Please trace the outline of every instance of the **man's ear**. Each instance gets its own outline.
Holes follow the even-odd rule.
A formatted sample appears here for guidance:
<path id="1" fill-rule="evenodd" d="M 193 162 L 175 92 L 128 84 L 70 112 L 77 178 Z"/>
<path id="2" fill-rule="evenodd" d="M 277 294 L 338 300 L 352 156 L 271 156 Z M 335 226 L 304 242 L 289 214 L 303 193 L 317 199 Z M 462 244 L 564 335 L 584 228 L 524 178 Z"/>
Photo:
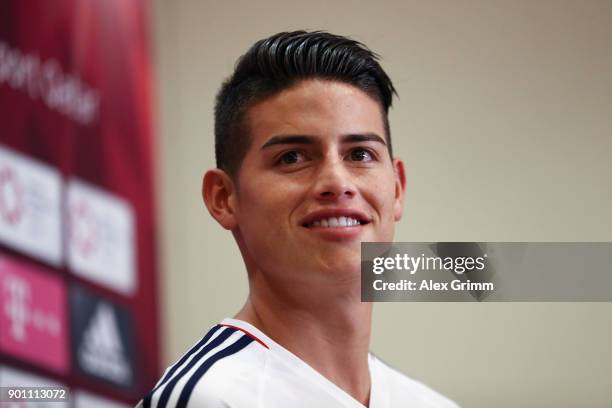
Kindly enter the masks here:
<path id="1" fill-rule="evenodd" d="M 211 216 L 224 228 L 228 230 L 234 229 L 237 225 L 236 214 L 236 190 L 233 181 L 230 176 L 222 170 L 214 168 L 206 172 L 203 178 L 202 189 L 202 194 L 204 202 Z"/>
<path id="2" fill-rule="evenodd" d="M 395 176 L 395 192 L 394 213 L 395 221 L 399 221 L 401 219 L 403 212 L 404 202 L 406 183 L 406 178 L 404 164 L 402 160 L 398 159 L 394 159 L 393 164 Z"/>

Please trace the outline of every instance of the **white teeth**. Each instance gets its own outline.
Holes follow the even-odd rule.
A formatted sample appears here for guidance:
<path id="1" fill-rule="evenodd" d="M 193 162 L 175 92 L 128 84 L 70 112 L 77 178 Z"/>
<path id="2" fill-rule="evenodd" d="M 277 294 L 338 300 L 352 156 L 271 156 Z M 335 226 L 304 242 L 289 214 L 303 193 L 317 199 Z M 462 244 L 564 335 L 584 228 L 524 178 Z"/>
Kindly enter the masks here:
<path id="1" fill-rule="evenodd" d="M 362 224 L 357 219 L 349 217 L 342 216 L 340 217 L 331 217 L 324 219 L 315 221 L 310 224 L 311 227 L 349 227 L 356 226 Z"/>

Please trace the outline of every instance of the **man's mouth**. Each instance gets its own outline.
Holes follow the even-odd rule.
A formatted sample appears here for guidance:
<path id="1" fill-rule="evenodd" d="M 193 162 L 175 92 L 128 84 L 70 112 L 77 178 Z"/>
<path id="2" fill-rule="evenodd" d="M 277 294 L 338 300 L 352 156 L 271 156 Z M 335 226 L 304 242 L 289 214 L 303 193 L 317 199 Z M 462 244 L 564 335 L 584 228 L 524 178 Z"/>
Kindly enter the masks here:
<path id="1" fill-rule="evenodd" d="M 349 217 L 342 216 L 338 217 L 329 217 L 321 219 L 316 220 L 303 225 L 307 228 L 314 228 L 318 227 L 323 228 L 354 227 L 364 225 L 368 223 L 368 221 L 360 220 L 353 217 Z"/>

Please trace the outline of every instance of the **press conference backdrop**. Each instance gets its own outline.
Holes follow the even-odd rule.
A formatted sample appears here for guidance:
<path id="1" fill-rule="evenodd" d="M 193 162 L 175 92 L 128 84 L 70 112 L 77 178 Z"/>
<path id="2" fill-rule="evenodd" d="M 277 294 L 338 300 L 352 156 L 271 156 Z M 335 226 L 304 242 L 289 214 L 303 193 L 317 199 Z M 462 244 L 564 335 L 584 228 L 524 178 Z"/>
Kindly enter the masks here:
<path id="1" fill-rule="evenodd" d="M 312 0 L 307 2 L 265 1 L 160 1 L 155 1 L 154 30 L 159 91 L 161 236 L 164 364 L 172 362 L 204 333 L 208 326 L 239 310 L 247 294 L 246 273 L 233 239 L 210 218 L 199 197 L 202 172 L 214 165 L 212 112 L 214 95 L 237 59 L 255 40 L 282 30 L 323 29 L 358 39 L 382 55 L 382 63 L 394 81 L 400 95 L 390 114 L 395 153 L 406 161 L 408 184 L 404 217 L 397 227 L 396 241 L 612 241 L 612 159 L 612 1 L 519 0 L 515 1 L 391 1 L 361 2 Z M 375 305 L 372 348 L 382 359 L 458 401 L 464 407 L 612 407 L 612 305 L 608 303 L 394 303 Z"/>
<path id="2" fill-rule="evenodd" d="M 61 386 L 70 388 L 70 402 L 31 402 L 26 406 L 132 407 L 157 378 L 160 370 L 156 276 L 157 265 L 154 138 L 152 122 L 152 75 L 149 27 L 150 6 L 147 1 L 118 1 L 90 2 L 71 0 L 45 1 L 27 0 L 7 0 L 0 5 L 0 386 Z"/>

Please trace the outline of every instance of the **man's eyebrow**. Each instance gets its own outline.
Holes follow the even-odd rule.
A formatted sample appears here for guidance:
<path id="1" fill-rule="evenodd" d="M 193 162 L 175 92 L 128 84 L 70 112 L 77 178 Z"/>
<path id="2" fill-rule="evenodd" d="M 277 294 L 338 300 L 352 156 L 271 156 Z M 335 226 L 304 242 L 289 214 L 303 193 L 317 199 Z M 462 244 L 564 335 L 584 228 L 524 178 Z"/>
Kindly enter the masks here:
<path id="1" fill-rule="evenodd" d="M 387 145 L 384 139 L 380 136 L 374 133 L 364 133 L 362 134 L 349 134 L 342 137 L 342 142 L 344 143 L 363 142 L 372 141 L 380 143 L 385 146 Z"/>
<path id="2" fill-rule="evenodd" d="M 316 137 L 305 135 L 276 135 L 271 138 L 265 143 L 262 145 L 261 150 L 271 146 L 285 144 L 307 144 L 309 145 L 317 143 Z M 349 134 L 342 136 L 341 141 L 343 143 L 349 143 L 373 141 L 380 143 L 386 147 L 386 143 L 384 139 L 375 133 L 360 133 L 358 134 Z"/>
<path id="3" fill-rule="evenodd" d="M 267 142 L 262 145 L 261 150 L 271 146 L 283 144 L 315 144 L 315 138 L 311 136 L 303 135 L 276 135 L 268 140 Z"/>

